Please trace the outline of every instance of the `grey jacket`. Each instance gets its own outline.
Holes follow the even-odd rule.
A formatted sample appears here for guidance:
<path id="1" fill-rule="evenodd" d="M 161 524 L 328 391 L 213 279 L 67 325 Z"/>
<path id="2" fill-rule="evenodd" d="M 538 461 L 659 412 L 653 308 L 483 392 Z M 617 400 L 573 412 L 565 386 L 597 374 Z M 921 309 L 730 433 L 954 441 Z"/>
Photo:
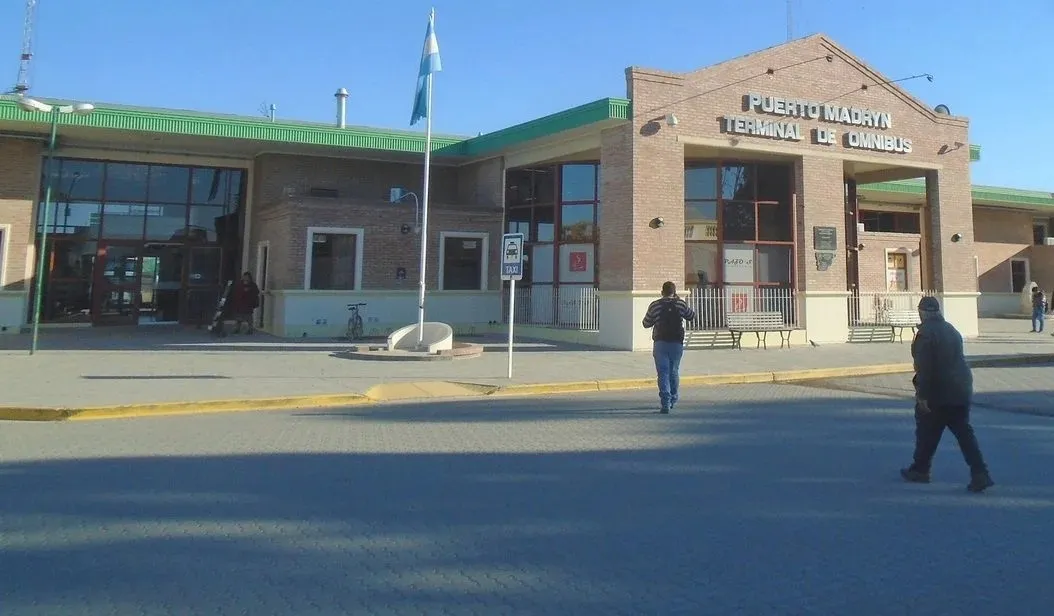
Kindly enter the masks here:
<path id="1" fill-rule="evenodd" d="M 973 381 L 972 372 L 965 359 L 961 334 L 937 312 L 925 316 L 912 343 L 911 349 L 915 372 L 914 383 L 918 397 L 924 399 L 930 407 L 970 405 L 973 394 Z"/>

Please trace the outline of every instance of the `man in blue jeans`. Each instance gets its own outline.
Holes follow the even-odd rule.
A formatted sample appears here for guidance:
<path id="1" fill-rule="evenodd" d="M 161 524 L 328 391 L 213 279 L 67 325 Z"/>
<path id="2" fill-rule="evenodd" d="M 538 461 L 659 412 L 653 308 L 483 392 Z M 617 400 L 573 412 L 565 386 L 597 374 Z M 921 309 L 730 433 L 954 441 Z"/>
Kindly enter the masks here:
<path id="1" fill-rule="evenodd" d="M 696 315 L 690 306 L 677 296 L 675 283 L 668 281 L 662 285 L 661 298 L 651 303 L 643 319 L 643 328 L 652 328 L 653 356 L 657 373 L 658 388 L 662 414 L 668 414 L 678 401 L 679 391 L 679 369 L 684 350 L 685 320 L 692 321 Z"/>

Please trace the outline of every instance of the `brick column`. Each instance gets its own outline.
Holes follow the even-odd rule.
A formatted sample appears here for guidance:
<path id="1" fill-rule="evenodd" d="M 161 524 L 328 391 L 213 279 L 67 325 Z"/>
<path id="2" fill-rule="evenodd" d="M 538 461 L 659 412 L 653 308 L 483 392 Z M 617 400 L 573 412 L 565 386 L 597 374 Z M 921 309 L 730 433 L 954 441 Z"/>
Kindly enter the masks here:
<path id="1" fill-rule="evenodd" d="M 817 342 L 844 342 L 848 339 L 846 234 L 845 221 L 845 184 L 843 162 L 838 159 L 805 156 L 795 162 L 796 193 L 798 197 L 799 235 L 797 239 L 799 273 L 799 289 L 804 316 L 802 323 L 810 340 Z M 835 249 L 828 266 L 818 261 L 814 232 L 815 227 L 833 227 L 837 234 Z"/>
<path id="2" fill-rule="evenodd" d="M 32 248 L 35 236 L 34 218 L 39 192 L 43 161 L 43 146 L 39 143 L 27 140 L 0 139 L 0 225 L 4 225 L 3 229 L 6 254 L 0 254 L 0 265 L 3 269 L 4 286 L 0 290 L 0 334 L 6 333 L 17 334 L 27 322 L 29 294 L 36 268 L 36 253 Z"/>
<path id="3" fill-rule="evenodd" d="M 968 161 L 950 160 L 951 164 L 938 171 L 927 171 L 926 176 L 926 206 L 924 212 L 923 239 L 926 279 L 926 286 L 939 293 L 945 317 L 957 327 L 964 336 L 974 337 L 978 334 L 977 285 L 974 264 L 975 257 L 971 187 Z"/>

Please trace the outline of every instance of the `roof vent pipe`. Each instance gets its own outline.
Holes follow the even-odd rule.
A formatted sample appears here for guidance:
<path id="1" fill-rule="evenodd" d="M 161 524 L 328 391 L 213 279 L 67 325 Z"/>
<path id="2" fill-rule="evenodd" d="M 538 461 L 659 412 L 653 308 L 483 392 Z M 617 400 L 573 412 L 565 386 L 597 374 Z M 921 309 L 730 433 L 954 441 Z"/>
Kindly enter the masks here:
<path id="1" fill-rule="evenodd" d="M 342 87 L 335 94 L 337 101 L 337 124 L 340 129 L 346 128 L 346 106 L 349 95 L 348 91 Z"/>

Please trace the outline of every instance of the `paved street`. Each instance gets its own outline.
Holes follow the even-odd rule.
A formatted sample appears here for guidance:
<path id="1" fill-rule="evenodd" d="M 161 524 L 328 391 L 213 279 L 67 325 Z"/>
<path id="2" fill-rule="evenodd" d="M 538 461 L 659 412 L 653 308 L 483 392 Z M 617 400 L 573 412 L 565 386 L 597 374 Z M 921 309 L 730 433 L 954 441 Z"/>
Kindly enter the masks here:
<path id="1" fill-rule="evenodd" d="M 932 486 L 902 485 L 896 472 L 911 454 L 912 420 L 906 399 L 812 386 L 734 386 L 691 389 L 673 416 L 655 415 L 653 394 L 643 393 L 387 406 L 338 411 L 274 412 L 45 424 L 5 423 L 0 426 L 0 586 L 4 615 L 189 614 L 910 614 L 1047 614 L 1054 599 L 1051 518 L 1054 500 L 1054 419 L 998 411 L 1000 386 L 1015 382 L 1049 398 L 1049 379 L 1021 378 L 1018 371 L 1049 368 L 978 369 L 978 382 L 994 406 L 975 412 L 975 424 L 998 485 L 985 496 L 964 493 L 967 473 L 950 437 L 941 445 Z M 903 376 L 835 382 L 832 387 L 891 388 Z"/>

